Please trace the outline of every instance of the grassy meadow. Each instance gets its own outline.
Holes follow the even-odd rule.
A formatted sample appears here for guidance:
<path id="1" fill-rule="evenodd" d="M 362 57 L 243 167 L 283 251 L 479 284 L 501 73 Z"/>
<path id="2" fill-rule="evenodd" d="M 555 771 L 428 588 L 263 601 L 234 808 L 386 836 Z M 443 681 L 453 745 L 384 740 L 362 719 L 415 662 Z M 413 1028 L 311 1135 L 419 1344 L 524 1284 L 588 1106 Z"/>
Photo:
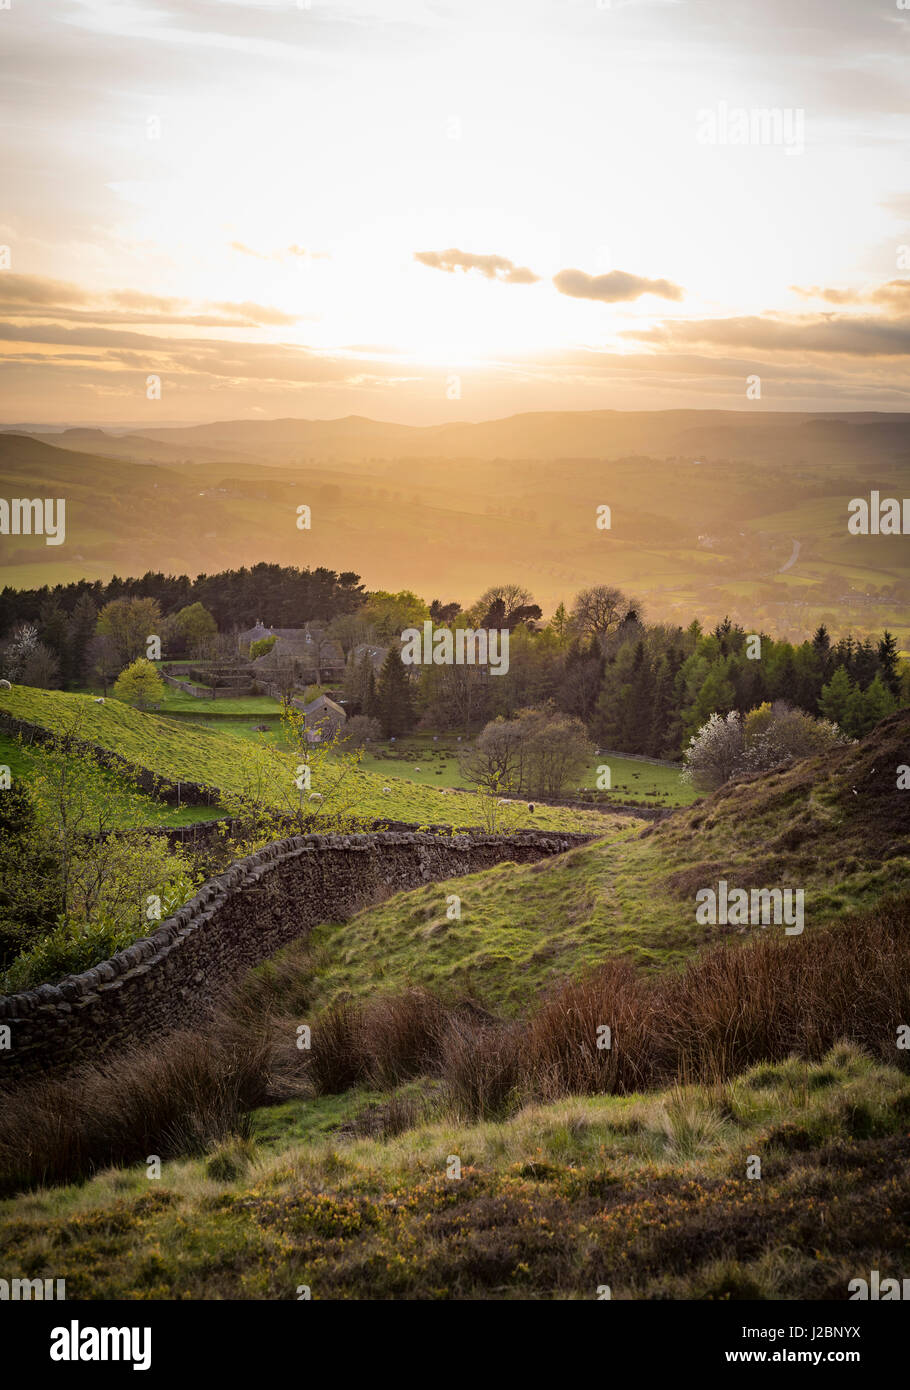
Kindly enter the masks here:
<path id="1" fill-rule="evenodd" d="M 458 753 L 470 740 L 450 733 L 435 736 L 427 733 L 366 746 L 360 768 L 384 778 L 403 778 L 420 786 L 466 790 L 466 779 L 459 766 Z M 681 777 L 681 765 L 605 752 L 596 755 L 575 786 L 566 788 L 565 797 L 568 801 L 580 792 L 597 790 L 598 769 L 605 764 L 610 768 L 611 784 L 609 792 L 599 792 L 598 801 L 636 802 L 645 805 L 674 807 L 693 803 L 698 795 Z M 280 709 L 274 700 L 263 695 L 213 701 L 191 696 L 168 686 L 157 713 L 186 719 L 203 728 L 227 730 L 245 739 L 259 738 L 259 726 L 268 726 L 264 737 L 281 745 Z"/>
<path id="2" fill-rule="evenodd" d="M 230 727 L 230 721 L 203 723 L 173 719 L 157 713 L 141 712 L 110 697 L 101 705 L 90 696 L 17 687 L 10 691 L 0 691 L 0 710 L 59 734 L 70 732 L 78 720 L 79 738 L 96 743 L 172 781 L 191 781 L 237 793 L 244 791 L 243 756 L 253 729 L 240 733 Z M 477 825 L 482 820 L 477 795 L 466 791 L 446 791 L 402 777 L 391 779 L 359 766 L 351 775 L 355 780 L 353 799 L 358 815 L 366 819 L 395 819 L 421 824 Z M 612 829 L 616 818 L 598 809 L 536 806 L 534 812 L 516 811 L 520 823 L 538 828 L 606 832 Z M 287 753 L 288 779 L 292 780 L 298 763 Z M 324 791 L 327 803 L 333 786 L 331 762 Z"/>

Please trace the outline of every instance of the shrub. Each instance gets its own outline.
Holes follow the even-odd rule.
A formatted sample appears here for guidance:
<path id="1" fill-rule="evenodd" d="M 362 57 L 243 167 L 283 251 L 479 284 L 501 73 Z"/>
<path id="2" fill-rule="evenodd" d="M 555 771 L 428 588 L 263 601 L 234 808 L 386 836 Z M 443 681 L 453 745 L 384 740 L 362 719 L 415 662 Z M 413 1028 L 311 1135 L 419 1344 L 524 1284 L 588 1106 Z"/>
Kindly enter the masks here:
<path id="1" fill-rule="evenodd" d="M 123 670 L 115 683 L 113 693 L 115 698 L 140 709 L 147 709 L 163 701 L 165 687 L 154 665 L 143 657 L 139 657 Z"/>
<path id="2" fill-rule="evenodd" d="M 270 652 L 277 642 L 277 636 L 269 636 L 250 643 L 249 653 L 250 659 L 254 661 Z"/>
<path id="3" fill-rule="evenodd" d="M 737 775 L 759 773 L 788 762 L 822 753 L 849 741 L 836 724 L 812 716 L 781 701 L 766 703 L 753 709 L 743 718 L 734 710 L 724 718 L 715 712 L 693 736 L 685 753 L 686 767 L 682 775 L 698 790 L 710 792 Z"/>
<path id="4" fill-rule="evenodd" d="M 138 1046 L 95 1064 L 82 1066 L 65 1078 L 40 1078 L 0 1096 L 5 1120 L 0 1137 L 0 1185 L 5 1191 L 81 1178 L 106 1165 L 134 1163 L 154 1153 L 163 1158 L 204 1153 L 233 1135 L 246 1135 L 249 1110 L 278 1094 L 303 1093 L 304 1083 L 286 1071 L 278 1079 L 268 1031 L 260 1018 L 254 1025 L 242 1010 L 235 1016 L 221 1014 L 204 1030 L 172 1032 L 149 1049 Z"/>

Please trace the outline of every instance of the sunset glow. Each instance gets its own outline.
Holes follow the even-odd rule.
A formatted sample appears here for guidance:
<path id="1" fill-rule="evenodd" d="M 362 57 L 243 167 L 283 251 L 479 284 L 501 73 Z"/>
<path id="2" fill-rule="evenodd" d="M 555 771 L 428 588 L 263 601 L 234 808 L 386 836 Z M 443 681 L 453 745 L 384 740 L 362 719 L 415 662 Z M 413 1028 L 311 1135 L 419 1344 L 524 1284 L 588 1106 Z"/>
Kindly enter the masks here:
<path id="1" fill-rule="evenodd" d="M 892 5 L 806 0 L 797 10 L 779 0 L 755 8 L 710 1 L 485 5 L 224 3 L 202 0 L 168 6 L 53 0 L 0 12 L 4 60 L 4 304 L 2 418 L 8 423 L 216 419 L 228 391 L 234 415 L 362 413 L 414 423 L 487 417 L 523 408 L 742 406 L 744 376 L 759 371 L 775 408 L 901 408 L 907 401 L 910 204 L 905 188 L 907 17 Z M 625 291 L 573 295 L 558 288 L 568 271 L 594 282 L 615 271 L 630 279 Z M 751 143 L 736 143 L 736 112 L 761 115 Z M 416 258 L 449 251 L 483 262 L 438 268 Z M 149 371 L 167 384 L 153 409 L 143 395 Z M 675 299 L 640 287 L 651 281 L 675 287 Z M 445 388 L 451 373 L 463 375 L 459 399 Z"/>

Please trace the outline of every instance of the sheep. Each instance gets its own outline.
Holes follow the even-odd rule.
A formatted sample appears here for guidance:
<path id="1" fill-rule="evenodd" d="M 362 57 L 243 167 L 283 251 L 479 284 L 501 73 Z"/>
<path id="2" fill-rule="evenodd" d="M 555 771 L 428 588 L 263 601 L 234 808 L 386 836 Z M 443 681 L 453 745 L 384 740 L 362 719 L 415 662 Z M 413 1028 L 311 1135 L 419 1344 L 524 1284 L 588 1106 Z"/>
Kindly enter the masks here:
<path id="1" fill-rule="evenodd" d="M 93 697 L 93 702 L 99 704 L 104 705 L 105 701 L 104 697 Z"/>
<path id="2" fill-rule="evenodd" d="M 382 791 L 387 794 L 392 792 L 391 791 L 391 787 L 386 785 L 387 786 L 383 786 Z"/>
<path id="3" fill-rule="evenodd" d="M 323 794 L 314 791 L 309 794 L 309 801 L 321 801 L 323 798 Z"/>
<path id="4" fill-rule="evenodd" d="M 12 690 L 12 685 L 8 680 L 4 679 L 0 679 L 0 689 L 5 690 Z"/>

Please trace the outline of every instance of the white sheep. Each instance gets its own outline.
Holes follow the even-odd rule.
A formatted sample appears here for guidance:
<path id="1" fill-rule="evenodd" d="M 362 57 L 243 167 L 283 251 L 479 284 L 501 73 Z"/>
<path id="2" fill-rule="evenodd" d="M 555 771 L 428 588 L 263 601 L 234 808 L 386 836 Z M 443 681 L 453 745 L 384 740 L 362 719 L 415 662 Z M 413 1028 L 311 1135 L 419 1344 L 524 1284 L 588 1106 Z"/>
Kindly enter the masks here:
<path id="1" fill-rule="evenodd" d="M 391 792 L 391 790 L 390 786 L 383 786 L 382 791 L 387 794 Z"/>
<path id="2" fill-rule="evenodd" d="M 12 690 L 12 685 L 8 680 L 4 679 L 0 679 L 0 689 L 5 690 Z"/>
<path id="3" fill-rule="evenodd" d="M 309 801 L 320 801 L 324 798 L 322 794 L 314 791 L 309 794 Z"/>
<path id="4" fill-rule="evenodd" d="M 93 702 L 103 705 L 106 703 L 104 697 L 93 697 Z"/>

